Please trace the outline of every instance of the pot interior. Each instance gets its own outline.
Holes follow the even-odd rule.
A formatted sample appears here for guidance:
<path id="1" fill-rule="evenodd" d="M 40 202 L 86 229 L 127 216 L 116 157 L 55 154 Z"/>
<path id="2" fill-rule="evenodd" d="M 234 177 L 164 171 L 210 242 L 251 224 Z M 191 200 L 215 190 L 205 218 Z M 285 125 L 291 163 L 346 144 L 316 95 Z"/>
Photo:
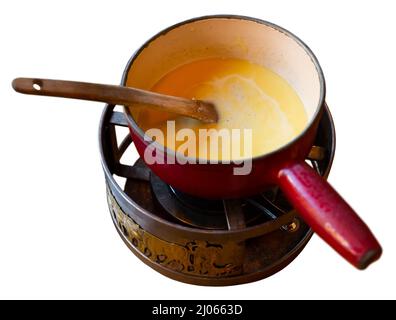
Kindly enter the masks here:
<path id="1" fill-rule="evenodd" d="M 322 103 L 324 94 L 324 82 L 318 62 L 310 50 L 297 38 L 285 30 L 268 22 L 237 16 L 214 16 L 195 19 L 181 23 L 168 29 L 151 39 L 135 56 L 130 63 L 129 68 L 124 76 L 124 85 L 145 89 L 149 89 L 166 74 L 179 66 L 196 60 L 208 58 L 233 58 L 246 60 L 267 67 L 285 79 L 296 91 L 304 105 L 308 120 L 308 127 Z"/>

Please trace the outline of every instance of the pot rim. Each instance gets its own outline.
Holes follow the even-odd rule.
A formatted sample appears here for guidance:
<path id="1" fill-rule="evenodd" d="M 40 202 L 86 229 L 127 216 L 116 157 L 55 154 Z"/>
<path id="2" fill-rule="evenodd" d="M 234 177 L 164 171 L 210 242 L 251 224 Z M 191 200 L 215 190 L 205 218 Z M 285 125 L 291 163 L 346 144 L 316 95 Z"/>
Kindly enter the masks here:
<path id="1" fill-rule="evenodd" d="M 315 67 L 318 74 L 320 85 L 320 95 L 318 104 L 312 117 L 305 127 L 303 131 L 291 140 L 278 148 L 266 153 L 250 158 L 237 159 L 238 163 L 248 160 L 250 161 L 261 160 L 283 151 L 289 148 L 304 136 L 313 125 L 319 116 L 324 106 L 326 89 L 324 75 L 318 60 L 311 49 L 298 37 L 294 34 L 286 29 L 268 21 L 257 18 L 242 15 L 222 14 L 217 15 L 207 15 L 193 18 L 177 23 L 166 28 L 156 34 L 146 41 L 130 58 L 125 68 L 122 76 L 121 85 L 126 86 L 126 81 L 130 70 L 133 64 L 142 51 L 158 38 L 181 26 L 198 21 L 213 19 L 230 19 L 251 21 L 268 26 L 286 35 L 296 42 L 307 53 Z M 188 163 L 201 163 L 199 157 L 187 157 L 151 139 L 138 125 L 132 116 L 127 107 L 124 106 L 124 112 L 129 126 L 141 139 L 153 145 L 164 154 L 170 155 L 174 157 L 186 159 Z M 215 164 L 231 164 L 235 161 L 232 160 L 227 162 L 219 161 Z M 210 160 L 204 159 L 208 162 Z"/>

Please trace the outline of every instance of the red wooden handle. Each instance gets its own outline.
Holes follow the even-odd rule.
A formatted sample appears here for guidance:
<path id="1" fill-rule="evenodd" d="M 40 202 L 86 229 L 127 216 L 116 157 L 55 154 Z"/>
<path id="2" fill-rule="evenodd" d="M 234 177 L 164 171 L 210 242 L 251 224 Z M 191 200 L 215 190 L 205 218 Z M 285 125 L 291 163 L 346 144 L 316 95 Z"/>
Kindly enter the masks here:
<path id="1" fill-rule="evenodd" d="M 360 269 L 364 269 L 371 263 L 378 259 L 382 252 L 381 246 L 367 226 L 355 212 L 337 192 L 309 166 L 305 163 L 297 163 L 281 170 L 278 175 L 278 183 L 285 195 L 301 216 L 311 227 L 315 232 L 348 261 L 356 267 Z"/>

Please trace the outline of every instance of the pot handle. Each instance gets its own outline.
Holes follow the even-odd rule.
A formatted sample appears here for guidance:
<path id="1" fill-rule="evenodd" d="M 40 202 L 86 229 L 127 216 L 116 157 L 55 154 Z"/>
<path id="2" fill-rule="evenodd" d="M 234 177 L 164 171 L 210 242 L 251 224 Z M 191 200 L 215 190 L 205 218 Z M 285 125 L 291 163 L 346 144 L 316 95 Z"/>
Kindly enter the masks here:
<path id="1" fill-rule="evenodd" d="M 367 226 L 346 202 L 333 188 L 330 184 L 321 177 L 310 167 L 304 162 L 292 164 L 285 168 L 281 169 L 277 177 L 279 185 L 283 192 L 302 218 L 307 222 L 314 231 L 342 256 L 353 265 L 359 269 L 364 269 L 370 264 L 379 258 L 382 252 L 381 246 Z"/>

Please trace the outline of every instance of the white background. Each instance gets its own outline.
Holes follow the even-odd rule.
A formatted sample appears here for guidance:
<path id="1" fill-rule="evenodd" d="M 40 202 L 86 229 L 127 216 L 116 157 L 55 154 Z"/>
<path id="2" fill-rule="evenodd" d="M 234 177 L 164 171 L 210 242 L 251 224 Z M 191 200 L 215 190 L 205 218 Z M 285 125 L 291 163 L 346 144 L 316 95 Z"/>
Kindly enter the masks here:
<path id="1" fill-rule="evenodd" d="M 395 165 L 396 109 L 395 87 L 396 61 L 395 33 L 396 28 L 395 9 L 390 1 L 223 1 L 219 0 L 181 1 L 14 1 L 0 1 L 0 85 L 1 89 L 0 160 L 0 298 L 118 298 L 137 299 L 152 298 L 217 299 L 330 298 L 396 298 L 396 211 Z M 337 133 L 337 150 L 330 181 L 368 223 L 384 247 L 383 258 L 365 271 L 354 270 L 315 235 L 297 259 L 284 270 L 265 280 L 240 286 L 216 288 L 192 286 L 173 281 L 155 272 L 138 260 L 122 242 L 112 224 L 106 203 L 104 179 L 100 163 L 97 139 L 97 130 L 103 104 L 17 94 L 11 88 L 12 78 L 19 76 L 46 77 L 118 84 L 129 57 L 146 39 L 167 26 L 192 17 L 220 13 L 230 13 L 248 15 L 268 20 L 289 29 L 305 41 L 316 54 L 324 70 L 327 82 L 327 100 L 335 121 Z"/>

